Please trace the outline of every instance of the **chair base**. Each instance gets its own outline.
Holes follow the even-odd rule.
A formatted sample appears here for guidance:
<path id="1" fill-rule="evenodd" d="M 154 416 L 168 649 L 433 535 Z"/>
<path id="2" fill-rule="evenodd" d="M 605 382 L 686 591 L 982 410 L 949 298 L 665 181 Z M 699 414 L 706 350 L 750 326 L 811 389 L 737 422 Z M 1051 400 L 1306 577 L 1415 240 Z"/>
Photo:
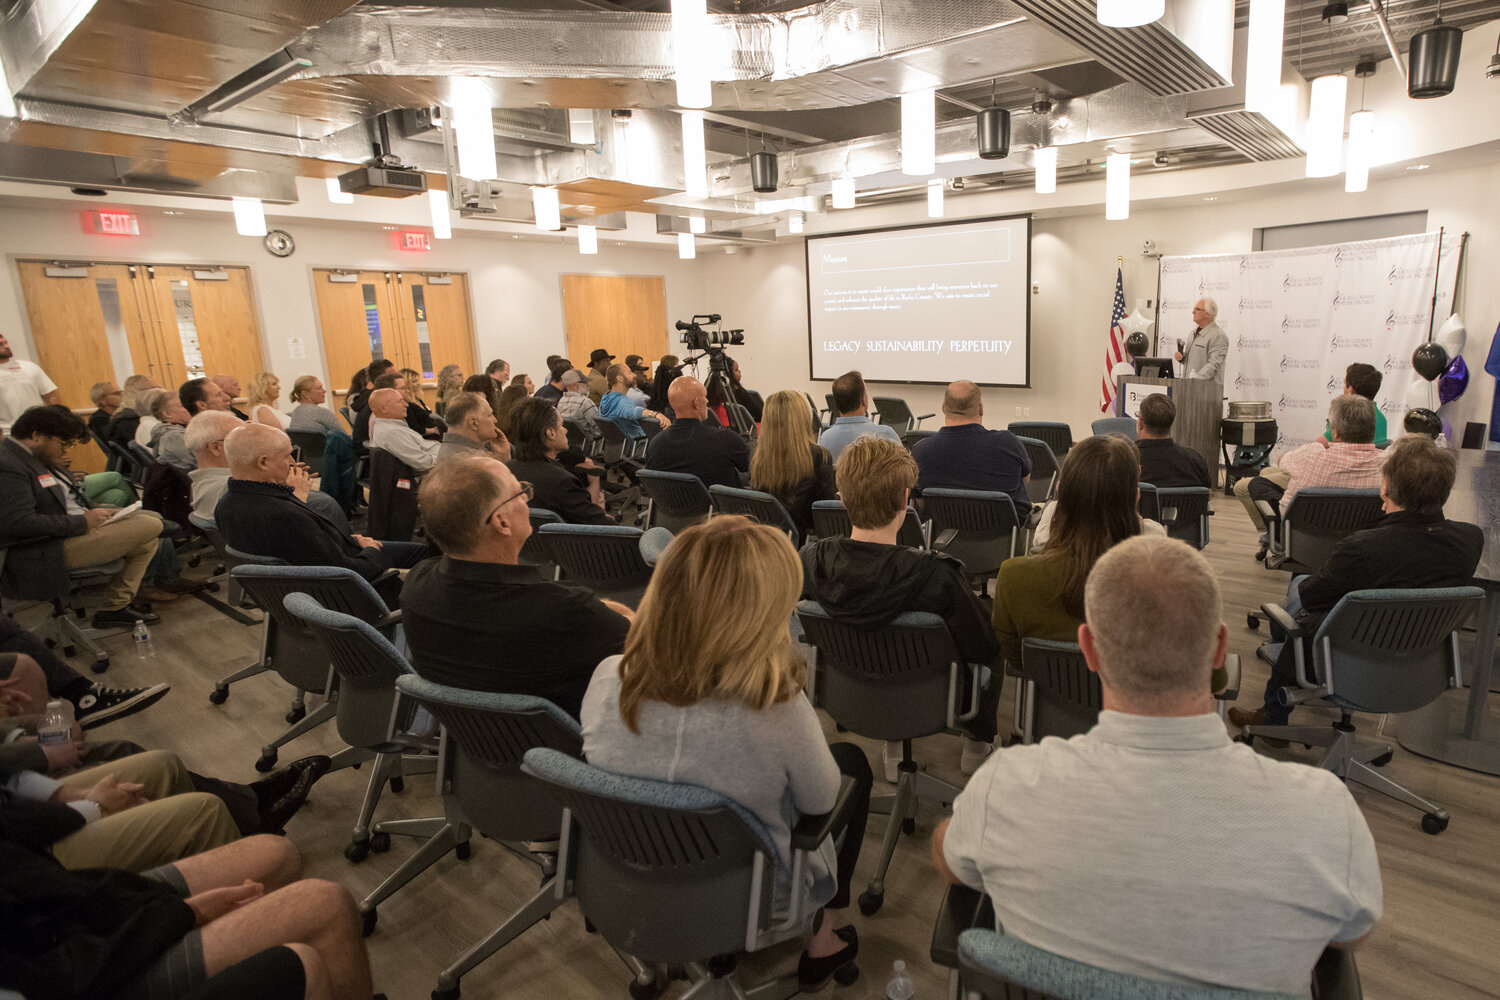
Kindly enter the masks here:
<path id="1" fill-rule="evenodd" d="M 553 912 L 567 902 L 567 897 L 558 898 L 555 873 L 555 858 L 548 857 L 544 863 L 544 877 L 538 890 L 500 926 L 468 949 L 440 973 L 434 996 L 457 997 L 461 978 L 537 923 L 550 917 Z"/>
<path id="2" fill-rule="evenodd" d="M 1352 781 L 1424 812 L 1423 829 L 1434 834 L 1441 832 L 1448 825 L 1449 815 L 1445 809 L 1376 771 L 1392 758 L 1393 748 L 1390 744 L 1360 740 L 1356 731 L 1346 718 L 1329 726 L 1248 726 L 1241 731 L 1245 737 L 1263 737 L 1281 739 L 1307 746 L 1326 747 L 1327 751 L 1319 765 L 1347 782 Z"/>
<path id="3" fill-rule="evenodd" d="M 128 630 L 123 628 L 105 629 L 96 629 L 81 623 L 82 608 L 72 609 L 56 606 L 48 621 L 51 628 L 50 644 L 62 648 L 64 656 L 73 657 L 80 648 L 88 655 L 92 672 L 102 673 L 109 668 L 110 656 L 95 640 L 122 634 Z"/>
<path id="4" fill-rule="evenodd" d="M 903 742 L 903 760 L 898 766 L 898 780 L 894 794 L 871 797 L 870 813 L 888 814 L 890 818 L 882 842 L 881 851 L 874 874 L 858 901 L 862 914 L 869 916 L 878 911 L 883 903 L 884 882 L 899 836 L 903 833 L 914 833 L 918 804 L 923 800 L 946 804 L 955 800 L 961 788 L 918 770 L 911 754 L 911 741 Z"/>

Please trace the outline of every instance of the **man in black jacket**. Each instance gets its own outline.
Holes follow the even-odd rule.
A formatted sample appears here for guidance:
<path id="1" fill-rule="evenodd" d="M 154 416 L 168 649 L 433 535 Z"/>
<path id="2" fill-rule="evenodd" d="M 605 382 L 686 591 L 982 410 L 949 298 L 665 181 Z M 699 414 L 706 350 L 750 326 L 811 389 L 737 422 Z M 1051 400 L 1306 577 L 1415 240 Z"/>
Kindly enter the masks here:
<path id="1" fill-rule="evenodd" d="M 86 424 L 63 406 L 40 406 L 25 411 L 14 423 L 11 436 L 0 443 L 0 544 L 7 547 L 4 578 L 23 593 L 42 599 L 67 593 L 67 569 L 124 560 L 124 567 L 107 582 L 102 607 L 93 614 L 94 628 L 132 627 L 138 618 L 152 624 L 160 619 L 145 609 L 131 606 L 158 546 L 163 522 L 152 512 L 139 511 L 108 524 L 116 510 L 93 507 L 82 490 L 60 466 L 72 445 L 89 440 Z"/>
<path id="2" fill-rule="evenodd" d="M 365 536 L 349 534 L 296 498 L 286 481 L 293 464 L 291 441 L 284 431 L 251 421 L 233 430 L 225 440 L 225 453 L 230 465 L 230 478 L 225 494 L 216 507 L 216 526 L 230 546 L 248 553 L 280 559 L 293 566 L 344 566 L 372 583 L 392 568 L 409 568 L 431 554 L 425 545 L 395 541 L 378 541 Z M 375 589 L 394 607 L 400 592 L 400 581 L 393 576 L 380 580 Z"/>
<path id="3" fill-rule="evenodd" d="M 749 468 L 748 447 L 737 433 L 705 422 L 708 412 L 707 391 L 699 380 L 690 376 L 680 376 L 673 380 L 668 391 L 673 416 L 671 425 L 652 438 L 647 451 L 646 468 L 655 471 L 687 473 L 696 475 L 706 487 L 716 485 L 741 487 Z"/>
<path id="4" fill-rule="evenodd" d="M 1469 585 L 1483 550 L 1483 531 L 1476 525 L 1444 519 L 1443 508 L 1456 478 L 1455 456 L 1422 435 L 1408 435 L 1389 447 L 1383 467 L 1381 494 L 1385 513 L 1373 526 L 1343 538 L 1317 573 L 1292 578 L 1284 608 L 1308 628 L 1304 655 L 1311 657 L 1311 635 L 1322 620 L 1347 593 L 1361 589 L 1437 588 Z M 1292 709 L 1277 702 L 1280 688 L 1297 686 L 1294 645 L 1285 643 L 1266 686 L 1264 707 L 1255 710 L 1229 709 L 1229 721 L 1235 725 L 1286 725 Z M 1273 745 L 1286 745 L 1281 741 L 1266 740 Z"/>
<path id="5" fill-rule="evenodd" d="M 800 552 L 804 567 L 803 597 L 818 602 L 832 618 L 861 627 L 881 627 L 905 611 L 931 612 L 942 617 L 964 662 L 992 664 L 991 679 L 982 691 L 979 715 L 965 726 L 970 736 L 960 761 L 965 774 L 972 774 L 993 750 L 1002 677 L 999 669 L 999 646 L 986 609 L 965 580 L 962 562 L 945 554 L 902 546 L 896 542 L 918 474 L 917 464 L 903 446 L 882 438 L 864 436 L 845 447 L 836 466 L 836 485 L 852 522 L 852 538 L 829 537 L 810 544 Z M 901 756 L 900 744 L 885 748 L 886 773 L 890 781 Z"/>
<path id="6" fill-rule="evenodd" d="M 1176 413 L 1176 406 L 1165 393 L 1152 393 L 1142 401 L 1137 420 L 1138 446 L 1141 466 L 1140 481 L 1162 488 L 1205 487 L 1212 488 L 1211 475 L 1205 460 L 1198 452 L 1176 444 L 1171 436 Z"/>

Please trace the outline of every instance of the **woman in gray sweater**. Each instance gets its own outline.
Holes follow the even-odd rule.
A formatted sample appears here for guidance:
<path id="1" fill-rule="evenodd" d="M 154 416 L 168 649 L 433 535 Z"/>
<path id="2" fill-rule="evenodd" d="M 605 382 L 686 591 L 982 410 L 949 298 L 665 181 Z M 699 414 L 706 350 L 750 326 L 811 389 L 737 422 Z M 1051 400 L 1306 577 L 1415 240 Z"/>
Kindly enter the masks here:
<path id="1" fill-rule="evenodd" d="M 777 898 L 781 904 L 796 890 L 824 907 L 797 970 L 803 991 L 819 988 L 833 973 L 855 961 L 858 937 L 846 920 L 852 878 L 867 820 L 872 774 L 863 751 L 850 743 L 826 744 L 818 718 L 803 692 L 805 664 L 792 645 L 788 623 L 803 582 L 800 565 L 786 534 L 739 516 L 721 516 L 682 532 L 663 555 L 628 634 L 623 654 L 602 661 L 585 695 L 580 715 L 588 762 L 618 774 L 704 786 L 725 795 L 757 815 L 778 847 Z M 828 812 L 835 803 L 842 773 L 854 778 L 856 806 L 851 820 L 810 859 L 809 885 L 790 886 L 790 830 L 800 816 Z"/>

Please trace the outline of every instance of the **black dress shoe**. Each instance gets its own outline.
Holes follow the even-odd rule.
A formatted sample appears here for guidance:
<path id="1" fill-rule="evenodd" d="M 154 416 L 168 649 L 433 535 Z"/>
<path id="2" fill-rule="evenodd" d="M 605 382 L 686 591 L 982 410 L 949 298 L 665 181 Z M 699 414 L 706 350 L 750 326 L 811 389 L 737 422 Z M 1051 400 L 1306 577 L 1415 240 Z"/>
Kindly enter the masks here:
<path id="1" fill-rule="evenodd" d="M 311 769 L 300 771 L 290 789 L 281 797 L 261 812 L 261 833 L 283 833 L 286 824 L 304 804 L 316 779 L 315 772 Z"/>
<path id="2" fill-rule="evenodd" d="M 314 755 L 294 761 L 250 785 L 257 797 L 263 832 L 277 832 L 305 800 L 313 784 L 325 774 L 331 765 L 331 758 L 324 755 Z M 296 796 L 300 788 L 300 797 Z"/>
<path id="3" fill-rule="evenodd" d="M 812 958 L 804 951 L 798 961 L 798 979 L 799 991 L 805 993 L 816 992 L 824 988 L 836 973 L 853 964 L 858 954 L 859 946 L 856 934 L 852 941 L 842 932 L 853 928 L 842 928 L 835 932 L 838 937 L 847 942 L 845 947 L 832 955 L 819 958 Z"/>
<path id="4" fill-rule="evenodd" d="M 93 615 L 91 621 L 93 627 L 99 629 L 121 627 L 129 629 L 134 627 L 135 621 L 140 620 L 150 624 L 154 624 L 160 621 L 160 617 L 148 611 L 139 610 L 133 607 L 128 607 L 117 610 L 98 610 Z"/>

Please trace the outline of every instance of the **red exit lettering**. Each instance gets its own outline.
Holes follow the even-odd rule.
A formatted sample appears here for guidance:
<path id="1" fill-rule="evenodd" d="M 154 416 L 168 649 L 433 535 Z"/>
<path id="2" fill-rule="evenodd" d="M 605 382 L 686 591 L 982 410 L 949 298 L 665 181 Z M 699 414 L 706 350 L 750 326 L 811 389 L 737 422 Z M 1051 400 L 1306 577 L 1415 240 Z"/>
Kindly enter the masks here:
<path id="1" fill-rule="evenodd" d="M 134 236 L 139 234 L 138 218 L 132 212 L 100 210 L 89 210 L 84 212 L 84 228 L 86 232 L 96 234 Z"/>
<path id="2" fill-rule="evenodd" d="M 430 251 L 430 246 L 427 233 L 420 231 L 401 231 L 401 249 L 409 251 Z"/>

